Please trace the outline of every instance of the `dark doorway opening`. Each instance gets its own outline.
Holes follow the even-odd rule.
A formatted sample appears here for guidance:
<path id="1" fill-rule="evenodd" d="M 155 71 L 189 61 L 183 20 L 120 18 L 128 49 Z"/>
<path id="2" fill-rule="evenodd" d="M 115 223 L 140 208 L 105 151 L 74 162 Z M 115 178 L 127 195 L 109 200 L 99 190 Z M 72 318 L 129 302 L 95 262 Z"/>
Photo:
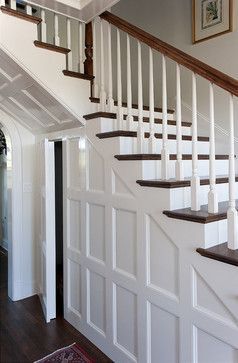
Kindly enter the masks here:
<path id="1" fill-rule="evenodd" d="M 54 143 L 55 159 L 55 215 L 56 237 L 56 316 L 63 316 L 63 255 L 63 176 L 62 145 L 62 141 L 58 141 Z"/>

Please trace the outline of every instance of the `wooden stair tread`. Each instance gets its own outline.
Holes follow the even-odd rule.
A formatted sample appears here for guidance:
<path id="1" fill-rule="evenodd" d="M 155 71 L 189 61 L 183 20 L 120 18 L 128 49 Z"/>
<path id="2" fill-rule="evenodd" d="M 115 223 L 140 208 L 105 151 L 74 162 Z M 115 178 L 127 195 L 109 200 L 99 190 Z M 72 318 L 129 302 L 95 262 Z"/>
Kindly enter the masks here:
<path id="1" fill-rule="evenodd" d="M 197 223 L 200 223 L 205 224 L 222 220 L 227 218 L 228 201 L 226 201 L 218 203 L 218 213 L 214 214 L 208 213 L 208 205 L 203 205 L 199 211 L 192 211 L 191 208 L 186 208 L 169 211 L 166 210 L 162 212 L 167 216 L 167 217 L 177 219 L 189 221 Z M 236 200 L 236 209 L 238 209 L 238 200 Z"/>
<path id="2" fill-rule="evenodd" d="M 96 97 L 91 97 L 89 98 L 91 102 L 96 103 L 100 103 L 100 99 Z M 155 112 L 158 112 L 162 113 L 162 108 L 156 107 L 154 109 Z M 174 114 L 176 112 L 174 111 L 175 110 L 169 109 L 166 111 L 170 114 Z M 142 110 L 149 111 L 149 106 L 144 105 Z M 132 104 L 132 108 L 134 109 L 138 109 L 138 105 L 136 104 Z M 122 102 L 122 105 L 123 107 L 127 107 L 127 103 L 126 102 Z M 118 104 L 118 102 L 116 101 L 114 101 L 114 105 L 117 106 Z"/>
<path id="3" fill-rule="evenodd" d="M 41 48 L 52 51 L 64 54 L 68 54 L 71 50 L 70 49 L 58 46 L 48 43 L 35 40 L 34 43 L 35 46 Z"/>
<path id="4" fill-rule="evenodd" d="M 174 189 L 184 187 L 190 187 L 191 183 L 191 178 L 185 178 L 185 179 L 181 181 L 177 181 L 176 179 L 162 180 L 157 179 L 151 180 L 137 180 L 137 182 L 140 186 L 147 187 L 152 187 L 170 189 Z M 218 176 L 216 179 L 216 184 L 221 184 L 228 183 L 229 181 L 229 177 L 225 176 Z M 200 185 L 209 185 L 210 181 L 208 177 L 201 177 L 200 180 Z M 235 179 L 237 183 L 238 181 L 238 174 Z"/>
<path id="5" fill-rule="evenodd" d="M 19 18 L 23 20 L 37 24 L 40 24 L 42 20 L 41 18 L 31 15 L 21 12 L 17 10 L 14 10 L 10 8 L 5 6 L 1 6 L 1 11 L 6 14 Z"/>
<path id="6" fill-rule="evenodd" d="M 85 120 L 89 120 L 97 118 L 105 118 L 116 119 L 116 113 L 112 113 L 100 111 L 92 113 L 91 113 L 83 116 Z"/>
<path id="7" fill-rule="evenodd" d="M 114 157 L 118 160 L 122 161 L 141 160 L 161 160 L 161 154 L 123 154 L 119 155 L 115 155 Z M 229 155 L 216 155 L 216 160 L 227 160 L 229 159 Z M 209 155 L 207 154 L 199 154 L 198 157 L 199 160 L 209 160 Z M 182 157 L 183 160 L 192 160 L 192 154 L 183 154 Z M 177 154 L 170 154 L 170 160 L 177 160 Z"/>
<path id="8" fill-rule="evenodd" d="M 117 118 L 117 114 L 108 112 L 107 112 L 100 111 L 85 115 L 84 116 L 85 120 L 88 120 L 98 118 L 104 118 L 115 119 Z M 183 127 L 191 127 L 192 124 L 189 122 L 183 121 L 182 124 Z M 168 120 L 167 123 L 169 125 L 175 126 L 176 125 L 176 121 L 174 120 Z M 155 118 L 154 123 L 157 124 L 162 124 L 162 119 Z M 149 118 L 147 117 L 143 117 L 143 122 L 149 123 Z M 133 115 L 134 121 L 138 121 L 138 117 Z M 127 115 L 124 115 L 124 119 L 126 119 Z"/>
<path id="9" fill-rule="evenodd" d="M 72 71 L 66 70 L 64 70 L 62 71 L 65 76 L 67 76 L 75 78 L 83 79 L 91 81 L 94 79 L 94 76 L 88 75 L 83 73 Z"/>
<path id="10" fill-rule="evenodd" d="M 225 263 L 230 264 L 236 266 L 238 266 L 238 250 L 234 250 L 228 249 L 228 247 L 227 243 L 222 243 L 222 244 L 211 247 L 207 249 L 202 248 L 198 248 L 196 251 L 203 256 L 212 259 Z"/>
<path id="11" fill-rule="evenodd" d="M 101 139 L 109 138 L 122 137 L 137 137 L 137 132 L 135 131 L 117 130 L 118 131 L 113 131 L 100 133 L 96 134 L 97 137 Z M 192 136 L 188 135 L 182 135 L 182 140 L 186 140 L 190 141 L 192 140 Z M 198 140 L 199 141 L 207 142 L 209 141 L 209 137 L 200 137 L 199 135 Z M 168 139 L 175 140 L 176 140 L 176 135 L 174 134 L 168 134 Z M 159 139 L 162 139 L 162 133 L 155 133 L 154 136 Z M 145 132 L 145 138 L 149 138 L 150 134 L 149 132 Z"/>

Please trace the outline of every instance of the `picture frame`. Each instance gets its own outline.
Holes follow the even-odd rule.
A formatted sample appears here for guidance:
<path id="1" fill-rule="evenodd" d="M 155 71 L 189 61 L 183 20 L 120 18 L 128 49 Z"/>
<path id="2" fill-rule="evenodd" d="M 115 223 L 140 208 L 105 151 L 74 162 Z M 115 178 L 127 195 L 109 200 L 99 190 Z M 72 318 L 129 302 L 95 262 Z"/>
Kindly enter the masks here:
<path id="1" fill-rule="evenodd" d="M 192 40 L 193 44 L 195 44 L 215 37 L 233 31 L 233 0 L 192 0 Z"/>

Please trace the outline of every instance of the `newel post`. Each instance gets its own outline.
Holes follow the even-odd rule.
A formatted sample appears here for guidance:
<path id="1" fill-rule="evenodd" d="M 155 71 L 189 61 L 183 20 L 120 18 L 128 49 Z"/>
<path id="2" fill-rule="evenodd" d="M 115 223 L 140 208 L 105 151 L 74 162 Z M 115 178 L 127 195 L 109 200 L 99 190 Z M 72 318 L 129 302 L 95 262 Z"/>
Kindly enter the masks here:
<path id="1" fill-rule="evenodd" d="M 85 25 L 85 54 L 86 58 L 84 62 L 84 73 L 89 75 L 93 75 L 93 33 L 92 22 L 89 23 Z"/>

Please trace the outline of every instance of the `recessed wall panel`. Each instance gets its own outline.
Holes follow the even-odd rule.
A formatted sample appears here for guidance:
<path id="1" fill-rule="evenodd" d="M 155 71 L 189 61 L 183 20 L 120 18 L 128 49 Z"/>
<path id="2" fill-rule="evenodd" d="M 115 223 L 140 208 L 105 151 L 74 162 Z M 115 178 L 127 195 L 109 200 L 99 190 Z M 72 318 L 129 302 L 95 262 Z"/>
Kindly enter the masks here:
<path id="1" fill-rule="evenodd" d="M 104 160 L 100 154 L 96 151 L 92 144 L 88 142 L 88 166 L 87 164 L 88 170 L 88 186 L 89 190 L 96 191 L 104 191 L 105 187 L 104 186 L 105 182 L 104 171 Z"/>
<path id="2" fill-rule="evenodd" d="M 178 280 L 179 276 L 178 263 L 178 249 L 164 233 L 152 217 L 148 217 L 147 222 L 147 228 L 149 228 L 148 239 L 149 264 L 148 269 L 150 283 L 156 287 L 174 295 L 178 295 Z"/>
<path id="3" fill-rule="evenodd" d="M 79 143 L 79 139 L 77 138 L 78 139 L 73 139 L 69 141 L 68 140 L 69 146 L 68 145 L 69 149 L 68 148 L 69 156 L 69 187 L 76 190 L 80 189 L 81 185 L 80 174 L 80 154 Z"/>
<path id="4" fill-rule="evenodd" d="M 90 322 L 97 328 L 98 328 L 101 333 L 105 334 L 106 326 L 106 288 L 105 279 L 104 277 L 92 272 L 89 272 L 90 280 L 90 293 L 89 291 L 90 297 Z"/>
<path id="5" fill-rule="evenodd" d="M 203 331 L 199 329 L 196 330 L 197 338 L 197 363 L 234 363 L 238 362 L 238 350 L 226 343 Z"/>
<path id="6" fill-rule="evenodd" d="M 135 277 L 137 273 L 137 268 L 136 264 L 137 258 L 137 247 L 136 216 L 136 212 L 129 211 L 120 209 L 116 209 L 114 212 L 114 224 L 115 232 L 114 230 L 115 242 L 115 267 Z"/>
<path id="7" fill-rule="evenodd" d="M 81 266 L 73 261 L 69 259 L 68 262 L 68 276 L 69 292 L 68 290 L 69 296 L 68 295 L 69 300 L 69 308 L 73 308 L 73 310 L 79 314 L 81 314 Z"/>
<path id="8" fill-rule="evenodd" d="M 88 204 L 88 239 L 88 243 L 89 255 L 99 260 L 104 262 L 105 260 L 105 207 L 100 205 L 92 204 Z"/>
<path id="9" fill-rule="evenodd" d="M 81 249 L 81 235 L 80 237 L 81 229 L 81 203 L 78 201 L 71 200 L 67 203 L 69 203 L 69 219 L 68 223 L 69 227 L 69 246 L 78 251 L 82 250 Z"/>
<path id="10" fill-rule="evenodd" d="M 118 286 L 115 287 L 116 293 L 115 292 L 116 298 L 116 321 L 117 331 L 116 342 L 121 346 L 123 350 L 128 352 L 134 357 L 136 357 L 138 348 L 137 343 L 137 299 L 136 295 L 128 290 Z"/>
<path id="11" fill-rule="evenodd" d="M 165 362 L 174 363 L 179 363 L 179 341 L 178 318 L 164 310 L 150 303 L 150 307 L 151 335 L 151 363 Z"/>

